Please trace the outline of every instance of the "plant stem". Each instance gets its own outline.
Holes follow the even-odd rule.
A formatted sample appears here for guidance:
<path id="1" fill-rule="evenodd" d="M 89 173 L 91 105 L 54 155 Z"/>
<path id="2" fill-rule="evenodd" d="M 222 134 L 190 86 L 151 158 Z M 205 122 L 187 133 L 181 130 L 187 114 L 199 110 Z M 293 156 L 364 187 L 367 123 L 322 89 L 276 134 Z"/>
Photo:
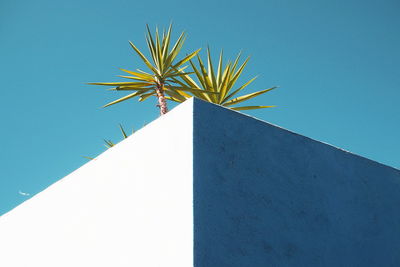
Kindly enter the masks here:
<path id="1" fill-rule="evenodd" d="M 156 92 L 158 100 L 158 105 L 160 109 L 160 115 L 163 115 L 167 113 L 168 111 L 167 105 L 164 92 L 164 84 L 162 83 L 158 84 L 157 84 L 156 88 Z"/>

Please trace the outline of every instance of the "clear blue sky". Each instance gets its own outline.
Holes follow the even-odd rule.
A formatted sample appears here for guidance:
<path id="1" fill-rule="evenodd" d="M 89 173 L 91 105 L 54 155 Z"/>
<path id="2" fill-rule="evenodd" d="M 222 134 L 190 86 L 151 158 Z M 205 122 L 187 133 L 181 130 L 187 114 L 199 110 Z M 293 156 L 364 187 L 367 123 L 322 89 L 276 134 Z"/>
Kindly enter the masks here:
<path id="1" fill-rule="evenodd" d="M 35 194 L 87 162 L 82 156 L 95 156 L 104 151 L 102 138 L 121 140 L 117 124 L 121 123 L 127 128 L 139 128 L 158 117 L 155 99 L 140 104 L 135 100 L 105 109 L 99 107 L 121 95 L 108 92 L 103 87 L 87 86 L 85 82 L 118 81 L 119 67 L 133 69 L 143 66 L 128 44 L 129 39 L 145 50 L 144 35 L 145 25 L 165 27 L 173 20 L 176 34 L 185 29 L 189 35 L 183 53 L 209 45 L 216 54 L 222 47 L 228 56 L 233 58 L 240 49 L 251 58 L 242 80 L 261 75 L 248 90 L 259 90 L 279 84 L 280 88 L 255 99 L 252 104 L 278 105 L 278 108 L 247 112 L 251 115 L 299 133 L 394 167 L 400 168 L 400 15 L 400 2 L 396 0 L 338 0 L 334 1 L 304 0 L 191 1 L 169 0 L 142 1 L 122 0 L 107 1 L 1 0 L 0 5 L 0 70 L 1 84 L 0 97 L 1 139 L 0 160 L 0 215 L 27 199 L 19 191 Z"/>

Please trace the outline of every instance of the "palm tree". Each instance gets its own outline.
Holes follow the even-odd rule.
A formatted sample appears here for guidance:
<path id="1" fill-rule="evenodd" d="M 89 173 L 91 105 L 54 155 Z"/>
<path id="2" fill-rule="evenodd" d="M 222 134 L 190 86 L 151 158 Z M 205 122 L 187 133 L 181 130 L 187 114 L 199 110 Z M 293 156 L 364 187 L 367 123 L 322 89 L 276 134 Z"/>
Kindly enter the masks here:
<path id="1" fill-rule="evenodd" d="M 199 92 L 200 88 L 192 88 L 189 86 L 177 84 L 176 82 L 180 77 L 189 74 L 183 72 L 186 67 L 182 66 L 196 55 L 200 50 L 199 49 L 189 54 L 180 60 L 175 61 L 184 43 L 186 36 L 183 31 L 172 47 L 170 45 L 172 26 L 171 24 L 166 33 L 164 30 L 161 37 L 156 27 L 154 39 L 147 24 L 147 31 L 146 40 L 151 55 L 152 63 L 132 42 L 128 42 L 149 69 L 151 71 L 147 72 L 138 69 L 134 71 L 122 69 L 121 70 L 133 76 L 119 76 L 135 81 L 125 82 L 99 83 L 89 83 L 94 85 L 117 86 L 109 90 L 124 91 L 134 91 L 134 92 L 105 105 L 105 107 L 127 100 L 134 97 L 139 97 L 139 101 L 143 101 L 151 96 L 156 96 L 158 100 L 158 106 L 162 115 L 168 112 L 166 99 L 176 99 L 182 102 L 191 96 L 189 93 Z M 212 93 L 205 90 L 204 93 Z"/>
<path id="2" fill-rule="evenodd" d="M 189 61 L 192 67 L 196 77 L 199 83 L 196 83 L 188 74 L 186 75 L 180 76 L 181 80 L 172 77 L 173 81 L 183 87 L 187 87 L 197 89 L 190 92 L 195 96 L 206 101 L 218 104 L 234 110 L 246 110 L 275 107 L 273 106 L 247 106 L 233 107 L 232 105 L 238 104 L 277 88 L 278 87 L 273 87 L 252 93 L 236 97 L 236 95 L 254 81 L 257 77 L 251 79 L 236 89 L 233 89 L 237 80 L 240 76 L 249 60 L 249 56 L 239 67 L 239 61 L 241 56 L 240 52 L 233 63 L 229 61 L 223 68 L 223 52 L 221 51 L 219 58 L 216 74 L 213 66 L 210 51 L 211 50 L 207 49 L 207 58 L 208 68 L 207 70 L 199 54 L 197 54 L 198 64 L 198 68 L 191 60 Z M 182 102 L 178 99 L 170 99 L 178 102 Z M 180 73 L 185 73 L 182 69 Z M 209 92 L 213 92 L 215 94 L 210 94 Z"/>

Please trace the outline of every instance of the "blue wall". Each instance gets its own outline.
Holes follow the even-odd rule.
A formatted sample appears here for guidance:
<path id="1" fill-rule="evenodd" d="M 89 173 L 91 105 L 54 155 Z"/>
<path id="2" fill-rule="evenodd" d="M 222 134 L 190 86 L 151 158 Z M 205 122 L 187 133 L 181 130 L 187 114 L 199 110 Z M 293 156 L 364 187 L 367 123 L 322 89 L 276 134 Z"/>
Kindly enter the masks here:
<path id="1" fill-rule="evenodd" d="M 196 99 L 194 103 L 194 197 L 194 262 L 196 267 L 211 267 L 308 266 L 400 266 L 400 171 L 255 119 Z"/>

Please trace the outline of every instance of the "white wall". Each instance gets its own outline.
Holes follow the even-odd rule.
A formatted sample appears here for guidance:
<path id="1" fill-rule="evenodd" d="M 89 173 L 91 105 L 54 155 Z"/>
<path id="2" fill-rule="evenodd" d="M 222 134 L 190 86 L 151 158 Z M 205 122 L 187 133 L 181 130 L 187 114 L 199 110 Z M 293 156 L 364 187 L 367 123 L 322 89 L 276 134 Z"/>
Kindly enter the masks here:
<path id="1" fill-rule="evenodd" d="M 137 267 L 243 267 L 288 266 L 400 266 L 400 171 L 244 115 L 198 100 L 187 101 L 129 138 L 0 218 L 0 266 L 11 267 L 132 266 Z"/>
<path id="2" fill-rule="evenodd" d="M 193 259 L 193 242 L 192 177 L 192 102 L 188 101 L 145 127 L 130 137 L 72 173 L 0 218 L 0 266 L 9 267 L 59 267 L 100 266 L 109 267 L 136 266 L 141 267 L 152 266 L 191 266 Z"/>

